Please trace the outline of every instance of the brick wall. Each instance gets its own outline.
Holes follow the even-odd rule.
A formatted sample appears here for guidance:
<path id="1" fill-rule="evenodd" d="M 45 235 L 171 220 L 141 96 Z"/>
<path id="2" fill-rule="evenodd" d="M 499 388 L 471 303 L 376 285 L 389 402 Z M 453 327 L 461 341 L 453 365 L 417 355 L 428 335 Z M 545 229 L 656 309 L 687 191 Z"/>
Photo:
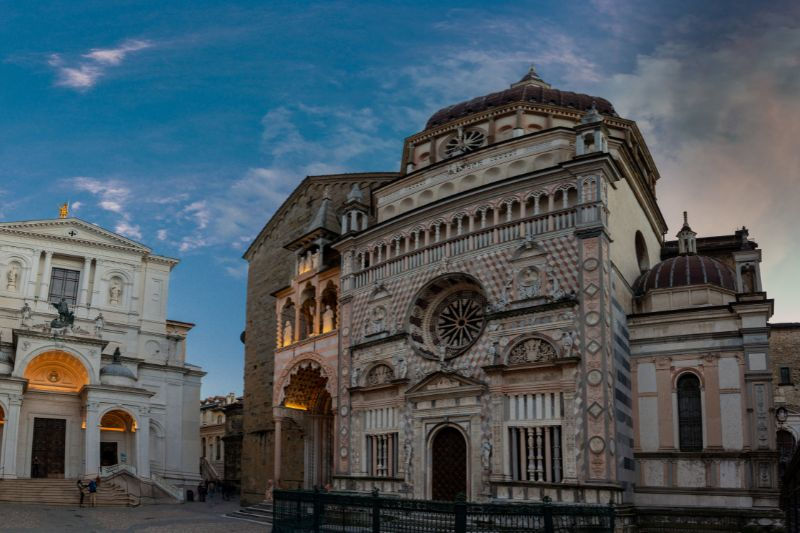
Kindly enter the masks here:
<path id="1" fill-rule="evenodd" d="M 273 478 L 273 459 L 274 453 L 272 411 L 272 398 L 274 375 L 274 350 L 276 342 L 275 299 L 269 294 L 289 284 L 294 262 L 294 254 L 282 246 L 301 235 L 318 208 L 326 185 L 338 214 L 354 181 L 364 189 L 395 179 L 396 175 L 389 173 L 372 174 L 351 174 L 335 176 L 320 176 L 307 178 L 279 209 L 246 254 L 249 264 L 247 288 L 244 381 L 244 401 L 242 455 L 242 502 L 248 504 L 263 500 L 267 481 Z"/>
<path id="2" fill-rule="evenodd" d="M 770 325 L 770 337 L 769 342 L 770 356 L 773 367 L 773 382 L 776 386 L 775 395 L 776 403 L 782 403 L 800 409 L 800 323 L 778 323 Z M 791 385 L 782 385 L 780 367 L 789 367 L 791 376 Z"/>

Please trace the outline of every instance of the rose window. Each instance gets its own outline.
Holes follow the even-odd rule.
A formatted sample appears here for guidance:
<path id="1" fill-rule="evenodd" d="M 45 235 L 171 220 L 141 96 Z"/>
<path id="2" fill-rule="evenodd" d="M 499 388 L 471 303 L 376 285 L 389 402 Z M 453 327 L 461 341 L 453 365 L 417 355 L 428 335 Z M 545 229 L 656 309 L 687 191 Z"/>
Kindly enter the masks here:
<path id="1" fill-rule="evenodd" d="M 483 145 L 487 137 L 482 131 L 475 129 L 463 131 L 446 142 L 445 149 L 445 156 L 452 157 L 473 151 Z"/>
<path id="2" fill-rule="evenodd" d="M 484 329 L 485 323 L 486 300 L 481 287 L 472 277 L 456 274 L 441 277 L 433 281 L 423 288 L 414 301 L 409 318 L 409 326 L 410 342 L 418 354 L 430 359 L 449 359 L 457 356 L 469 349 L 477 340 Z"/>

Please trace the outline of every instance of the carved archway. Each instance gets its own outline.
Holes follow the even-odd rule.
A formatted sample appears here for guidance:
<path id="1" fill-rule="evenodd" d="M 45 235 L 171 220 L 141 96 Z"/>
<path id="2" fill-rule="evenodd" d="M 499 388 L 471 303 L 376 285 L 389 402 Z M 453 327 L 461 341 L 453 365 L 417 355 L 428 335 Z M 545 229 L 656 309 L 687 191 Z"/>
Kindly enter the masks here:
<path id="1" fill-rule="evenodd" d="M 327 391 L 335 402 L 336 395 L 336 387 L 334 381 L 335 372 L 330 366 L 326 364 L 322 357 L 315 353 L 311 352 L 297 355 L 285 366 L 279 377 L 275 382 L 275 387 L 273 397 L 273 405 L 278 406 L 282 404 L 285 398 L 285 390 L 290 381 L 291 376 L 295 375 L 303 368 L 310 365 L 311 366 L 320 368 L 322 375 L 327 378 L 325 385 Z"/>
<path id="2" fill-rule="evenodd" d="M 28 389 L 67 393 L 77 393 L 86 385 L 90 383 L 89 373 L 81 361 L 76 357 L 64 351 L 52 350 L 35 356 L 26 366 L 23 377 L 28 379 Z"/>

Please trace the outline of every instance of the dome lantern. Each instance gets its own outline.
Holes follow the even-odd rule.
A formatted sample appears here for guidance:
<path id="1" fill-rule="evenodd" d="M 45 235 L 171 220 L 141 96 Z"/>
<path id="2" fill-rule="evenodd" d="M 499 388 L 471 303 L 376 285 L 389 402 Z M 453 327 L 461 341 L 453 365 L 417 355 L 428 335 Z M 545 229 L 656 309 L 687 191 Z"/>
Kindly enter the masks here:
<path id="1" fill-rule="evenodd" d="M 692 230 L 688 224 L 688 219 L 687 212 L 683 211 L 684 221 L 683 226 L 676 236 L 678 237 L 679 254 L 684 255 L 693 254 L 697 254 L 696 241 L 696 233 L 692 231 Z"/>

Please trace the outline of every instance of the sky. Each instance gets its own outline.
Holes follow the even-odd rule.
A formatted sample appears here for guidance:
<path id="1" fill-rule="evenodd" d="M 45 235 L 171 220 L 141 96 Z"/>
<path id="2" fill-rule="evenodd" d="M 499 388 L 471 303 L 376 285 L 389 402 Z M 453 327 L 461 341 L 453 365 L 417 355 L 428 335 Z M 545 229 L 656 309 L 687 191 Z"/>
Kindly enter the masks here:
<path id="1" fill-rule="evenodd" d="M 800 321 L 800 240 L 796 232 L 800 197 L 800 6 L 797 2 L 592 0 L 579 2 L 449 2 L 261 2 L 133 2 L 129 1 L 23 2 L 0 0 L 0 221 L 57 218 L 59 203 L 70 202 L 72 215 L 103 226 L 181 260 L 171 276 L 169 317 L 197 323 L 188 340 L 189 361 L 206 369 L 202 394 L 242 393 L 243 347 L 238 338 L 244 326 L 246 267 L 242 253 L 281 202 L 305 175 L 341 172 L 398 170 L 403 138 L 422 130 L 429 115 L 441 107 L 508 87 L 535 64 L 540 75 L 555 87 L 609 98 L 620 115 L 637 121 L 661 173 L 656 194 L 673 236 L 679 229 L 683 210 L 700 236 L 729 234 L 744 225 L 763 250 L 762 274 L 766 291 L 776 300 L 773 321 Z"/>

